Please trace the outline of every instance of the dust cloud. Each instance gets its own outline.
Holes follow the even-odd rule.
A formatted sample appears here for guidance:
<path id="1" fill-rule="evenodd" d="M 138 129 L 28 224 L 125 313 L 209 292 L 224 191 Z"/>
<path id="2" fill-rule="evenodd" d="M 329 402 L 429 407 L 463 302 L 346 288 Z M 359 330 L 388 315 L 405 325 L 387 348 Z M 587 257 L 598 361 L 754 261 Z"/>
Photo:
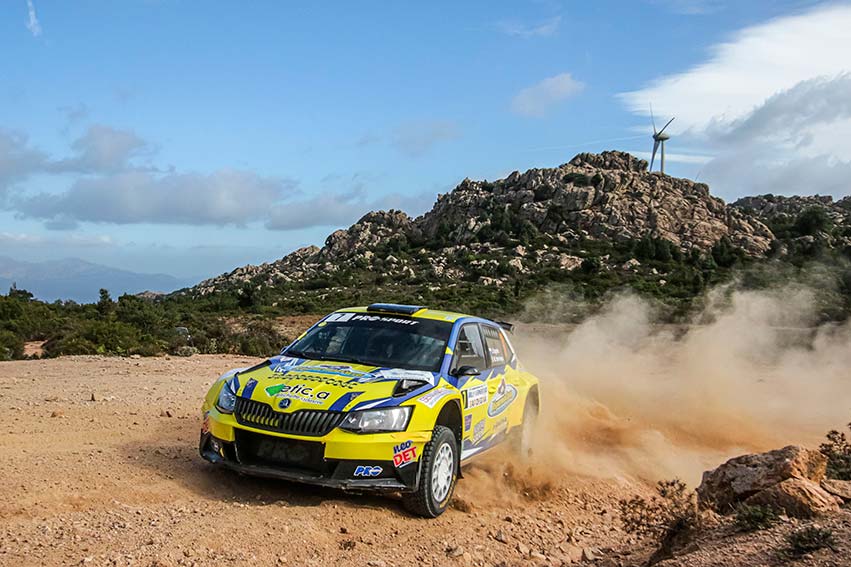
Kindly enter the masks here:
<path id="1" fill-rule="evenodd" d="M 848 324 L 814 326 L 817 314 L 816 295 L 806 288 L 789 287 L 770 291 L 753 292 L 718 289 L 706 296 L 706 307 L 689 326 L 655 325 L 653 307 L 635 295 L 614 297 L 600 312 L 574 327 L 530 324 L 521 326 L 513 339 L 526 368 L 541 378 L 542 408 L 533 469 L 559 474 L 570 473 L 652 481 L 676 476 L 695 486 L 702 472 L 735 455 L 793 444 L 817 445 L 828 430 L 840 427 L 851 419 L 851 328 Z"/>

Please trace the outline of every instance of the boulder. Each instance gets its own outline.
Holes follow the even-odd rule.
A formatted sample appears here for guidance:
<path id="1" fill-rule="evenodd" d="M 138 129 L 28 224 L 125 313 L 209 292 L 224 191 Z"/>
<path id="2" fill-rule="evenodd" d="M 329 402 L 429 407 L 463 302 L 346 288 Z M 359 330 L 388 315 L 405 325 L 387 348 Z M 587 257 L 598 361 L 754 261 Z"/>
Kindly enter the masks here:
<path id="1" fill-rule="evenodd" d="M 830 494 L 838 497 L 847 502 L 851 502 L 851 481 L 846 480 L 826 479 L 821 481 L 820 487 Z"/>
<path id="2" fill-rule="evenodd" d="M 841 503 L 840 499 L 823 490 L 818 484 L 809 480 L 800 478 L 789 478 L 748 498 L 745 503 L 751 505 L 760 505 L 769 507 L 779 513 L 783 513 L 790 517 L 801 518 L 810 518 L 837 512 Z"/>
<path id="3" fill-rule="evenodd" d="M 739 503 L 764 490 L 772 487 L 788 479 L 802 479 L 811 481 L 817 485 L 825 478 L 827 459 L 821 452 L 797 446 L 790 446 L 762 454 L 751 454 L 733 458 L 714 470 L 705 472 L 701 483 L 697 490 L 699 504 L 702 509 L 713 509 L 722 513 L 730 512 Z"/>

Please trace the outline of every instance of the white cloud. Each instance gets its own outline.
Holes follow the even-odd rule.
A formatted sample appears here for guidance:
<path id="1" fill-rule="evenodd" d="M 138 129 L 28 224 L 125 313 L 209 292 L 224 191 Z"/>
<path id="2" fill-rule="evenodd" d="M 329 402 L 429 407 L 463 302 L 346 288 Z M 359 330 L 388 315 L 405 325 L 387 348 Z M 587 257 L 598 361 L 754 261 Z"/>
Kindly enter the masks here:
<path id="1" fill-rule="evenodd" d="M 347 192 L 330 192 L 307 199 L 285 203 L 272 208 L 270 220 L 266 223 L 266 227 L 272 230 L 294 230 L 318 226 L 341 227 L 351 225 L 369 211 L 395 209 L 404 211 L 412 216 L 417 216 L 434 204 L 436 197 L 435 193 L 427 192 L 405 195 L 395 193 L 371 199 L 361 186 Z"/>
<path id="2" fill-rule="evenodd" d="M 36 37 L 40 36 L 42 32 L 42 29 L 37 17 L 34 5 L 32 0 L 27 0 L 28 14 L 28 20 L 26 26 L 33 36 Z"/>
<path id="3" fill-rule="evenodd" d="M 700 152 L 716 155 L 704 167 L 701 177 L 712 185 L 714 190 L 728 198 L 757 192 L 790 193 L 831 193 L 838 196 L 851 192 L 851 78 L 851 33 L 851 5 L 821 6 L 806 12 L 774 19 L 739 31 L 729 41 L 712 47 L 706 60 L 683 72 L 661 77 L 643 89 L 619 95 L 632 112 L 647 116 L 650 102 L 657 113 L 678 117 L 669 129 L 674 137 L 667 146 L 679 148 L 698 147 Z"/>
<path id="4" fill-rule="evenodd" d="M 115 172 L 127 169 L 132 158 L 152 153 L 153 149 L 147 142 L 132 131 L 116 129 L 105 125 L 93 125 L 79 138 L 72 142 L 71 147 L 75 154 L 73 157 L 56 162 L 53 166 L 57 171 L 75 171 L 84 173 Z"/>
<path id="5" fill-rule="evenodd" d="M 548 37 L 553 35 L 558 31 L 561 21 L 561 16 L 556 16 L 536 24 L 525 24 L 514 21 L 503 21 L 496 24 L 498 30 L 507 35 L 515 37 L 527 38 L 540 37 Z"/>
<path id="6" fill-rule="evenodd" d="M 427 120 L 406 123 L 399 126 L 393 134 L 392 143 L 401 152 L 411 157 L 419 157 L 431 151 L 433 147 L 440 143 L 455 140 L 461 137 L 461 130 L 456 123 L 446 120 Z"/>
<path id="7" fill-rule="evenodd" d="M 704 155 L 676 153 L 669 153 L 666 149 L 665 158 L 667 163 L 700 164 L 705 164 L 712 161 L 713 157 Z M 638 157 L 650 161 L 652 157 L 652 152 L 646 151 L 635 151 L 630 153 L 632 153 Z M 661 157 L 659 152 L 657 152 L 656 159 L 657 166 Z"/>
<path id="8" fill-rule="evenodd" d="M 295 182 L 285 179 L 261 177 L 254 173 L 236 170 L 221 170 L 207 175 L 192 173 L 158 175 L 150 172 L 134 170 L 92 178 L 82 178 L 76 181 L 67 192 L 59 194 L 38 194 L 17 199 L 12 205 L 21 217 L 46 220 L 52 228 L 73 228 L 77 222 L 95 222 L 121 224 L 145 223 L 199 225 L 242 225 L 267 218 L 270 207 L 284 198 L 295 188 Z"/>
<path id="9" fill-rule="evenodd" d="M 7 131 L 0 129 L 0 207 L 4 203 L 6 192 L 10 186 L 42 170 L 47 166 L 48 158 L 44 153 L 29 146 L 27 137 L 19 133 Z"/>
<path id="10" fill-rule="evenodd" d="M 520 115 L 536 117 L 542 117 L 553 107 L 568 98 L 582 91 L 584 87 L 583 83 L 573 78 L 570 73 L 564 73 L 545 79 L 536 84 L 521 90 L 513 99 L 511 105 L 512 111 Z"/>

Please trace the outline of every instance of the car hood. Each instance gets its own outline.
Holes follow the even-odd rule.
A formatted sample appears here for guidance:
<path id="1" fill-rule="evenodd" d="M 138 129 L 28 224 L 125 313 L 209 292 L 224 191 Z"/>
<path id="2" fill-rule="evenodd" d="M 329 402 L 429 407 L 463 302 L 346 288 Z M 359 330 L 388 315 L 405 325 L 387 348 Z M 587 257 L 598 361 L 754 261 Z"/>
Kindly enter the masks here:
<path id="1" fill-rule="evenodd" d="M 344 411 L 394 406 L 434 387 L 438 381 L 438 373 L 372 366 L 343 362 L 310 360 L 284 356 L 271 358 L 265 363 L 238 373 L 233 378 L 238 396 L 271 405 L 276 411 L 317 410 Z M 393 397 L 393 393 L 399 381 L 406 381 L 406 395 Z"/>

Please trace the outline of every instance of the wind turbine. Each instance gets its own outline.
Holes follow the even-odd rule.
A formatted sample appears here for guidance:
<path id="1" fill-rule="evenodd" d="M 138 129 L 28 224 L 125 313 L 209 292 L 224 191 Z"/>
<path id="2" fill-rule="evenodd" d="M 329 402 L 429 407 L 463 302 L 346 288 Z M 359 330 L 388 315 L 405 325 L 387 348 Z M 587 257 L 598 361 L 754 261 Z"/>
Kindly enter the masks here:
<path id="1" fill-rule="evenodd" d="M 650 110 L 653 133 L 652 137 L 654 142 L 653 147 L 651 161 L 649 171 L 652 171 L 656 153 L 661 145 L 660 173 L 664 174 L 665 156 L 665 141 L 671 138 L 669 135 L 664 133 L 665 129 L 674 121 L 674 116 L 665 124 L 661 130 L 657 131 L 651 105 Z"/>

